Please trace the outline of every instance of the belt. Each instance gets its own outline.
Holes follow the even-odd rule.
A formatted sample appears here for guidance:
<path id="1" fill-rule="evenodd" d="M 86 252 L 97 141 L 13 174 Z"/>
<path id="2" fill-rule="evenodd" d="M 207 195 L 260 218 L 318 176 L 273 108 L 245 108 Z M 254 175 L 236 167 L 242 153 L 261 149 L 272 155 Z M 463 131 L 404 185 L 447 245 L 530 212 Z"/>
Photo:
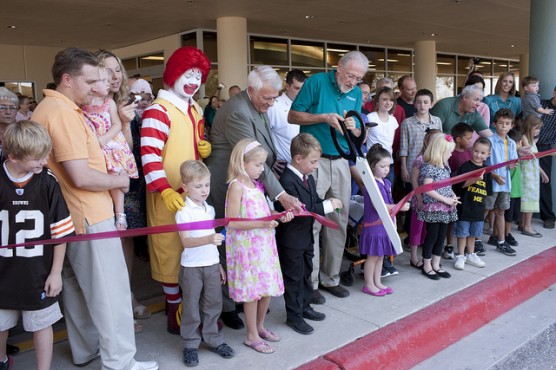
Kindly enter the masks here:
<path id="1" fill-rule="evenodd" d="M 322 154 L 321 157 L 326 159 L 333 160 L 341 159 L 342 157 L 338 155 L 332 155 Z"/>

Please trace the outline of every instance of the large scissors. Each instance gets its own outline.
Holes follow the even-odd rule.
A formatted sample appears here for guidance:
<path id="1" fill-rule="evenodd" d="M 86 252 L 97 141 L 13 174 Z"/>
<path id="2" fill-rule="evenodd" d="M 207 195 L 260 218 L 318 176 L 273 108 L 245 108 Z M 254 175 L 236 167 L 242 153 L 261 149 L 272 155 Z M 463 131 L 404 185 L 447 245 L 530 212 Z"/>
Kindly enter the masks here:
<path id="1" fill-rule="evenodd" d="M 339 121 L 345 139 L 348 145 L 349 152 L 345 152 L 338 143 L 337 130 L 331 126 L 330 130 L 334 145 L 341 157 L 354 162 L 372 202 L 389 237 L 397 254 L 403 253 L 400 237 L 397 232 L 396 227 L 390 215 L 387 207 L 381 195 L 372 172 L 366 159 L 362 152 L 361 148 L 365 137 L 365 124 L 362 118 L 358 112 L 352 110 L 346 113 L 346 118 L 352 117 L 359 121 L 362 131 L 361 135 L 357 137 L 350 131 L 346 129 L 344 121 Z"/>

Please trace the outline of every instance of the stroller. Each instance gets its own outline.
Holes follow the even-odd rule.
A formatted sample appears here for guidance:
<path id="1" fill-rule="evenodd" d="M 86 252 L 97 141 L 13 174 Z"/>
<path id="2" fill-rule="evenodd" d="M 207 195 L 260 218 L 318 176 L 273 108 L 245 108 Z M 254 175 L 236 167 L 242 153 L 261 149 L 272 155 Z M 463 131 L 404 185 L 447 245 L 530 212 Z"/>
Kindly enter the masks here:
<path id="1" fill-rule="evenodd" d="M 342 157 L 354 162 L 373 204 L 377 211 L 391 241 L 395 249 L 398 254 L 403 253 L 400 239 L 395 226 L 391 218 L 387 208 L 375 182 L 368 164 L 360 148 L 365 137 L 365 129 L 359 137 L 355 137 L 351 132 L 347 130 L 343 122 L 341 120 L 340 125 L 349 148 L 349 153 L 344 152 L 338 143 L 336 130 L 332 127 L 330 129 L 333 142 L 337 150 Z M 363 218 L 363 205 L 361 205 L 360 217 L 355 216 L 350 218 L 347 233 L 346 243 L 344 252 L 349 260 L 356 260 L 351 263 L 347 271 L 340 274 L 340 280 L 343 285 L 349 286 L 353 284 L 355 267 L 364 263 L 366 259 L 361 258 L 358 245 L 359 237 L 358 229 Z M 365 127 L 363 121 L 360 115 L 354 111 L 347 112 L 346 118 L 353 117 L 360 121 L 361 127 Z M 350 201 L 350 215 L 352 209 Z M 354 203 L 358 203 L 356 198 Z M 357 204 L 353 205 L 358 208 Z"/>

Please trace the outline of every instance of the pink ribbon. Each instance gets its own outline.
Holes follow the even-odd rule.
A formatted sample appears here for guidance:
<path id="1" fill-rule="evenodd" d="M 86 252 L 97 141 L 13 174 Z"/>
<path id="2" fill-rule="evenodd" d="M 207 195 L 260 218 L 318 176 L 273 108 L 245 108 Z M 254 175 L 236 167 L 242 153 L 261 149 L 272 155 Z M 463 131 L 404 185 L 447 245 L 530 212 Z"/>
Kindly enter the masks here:
<path id="1" fill-rule="evenodd" d="M 489 173 L 499 168 L 514 164 L 521 161 L 536 159 L 556 153 L 556 148 L 534 154 L 525 155 L 520 158 L 508 161 L 482 168 L 456 176 L 443 180 L 420 186 L 409 193 L 390 210 L 390 214 L 393 218 L 409 200 L 413 195 L 420 194 L 443 187 L 466 181 L 467 180 L 476 177 L 480 177 L 482 174 Z M 382 223 L 381 219 L 371 223 L 365 223 L 364 226 L 373 226 Z"/>
<path id="2" fill-rule="evenodd" d="M 154 234 L 174 232 L 194 230 L 210 229 L 225 226 L 232 221 L 270 221 L 279 219 L 287 213 L 283 212 L 259 218 L 227 218 L 203 221 L 158 226 L 125 230 L 121 231 L 112 231 L 89 234 L 82 234 L 62 238 L 39 240 L 1 246 L 0 248 L 10 248 L 28 246 L 32 246 L 42 244 L 56 244 L 76 242 L 113 238 L 120 238 Z M 313 217 L 320 223 L 325 226 L 335 229 L 339 228 L 338 224 L 320 215 L 304 210 L 300 212 L 293 212 L 295 217 Z"/>

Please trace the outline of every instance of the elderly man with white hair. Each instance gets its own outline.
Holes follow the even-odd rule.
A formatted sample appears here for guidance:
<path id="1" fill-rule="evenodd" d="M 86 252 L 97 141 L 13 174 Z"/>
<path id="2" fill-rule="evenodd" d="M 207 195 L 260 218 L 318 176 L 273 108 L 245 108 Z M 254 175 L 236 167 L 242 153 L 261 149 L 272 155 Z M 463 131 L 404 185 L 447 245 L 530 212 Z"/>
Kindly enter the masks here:
<path id="1" fill-rule="evenodd" d="M 211 173 L 211 190 L 208 201 L 215 209 L 217 219 L 224 217 L 227 186 L 226 182 L 228 165 L 232 150 L 239 141 L 245 138 L 253 138 L 259 142 L 268 154 L 263 173 L 260 178 L 270 199 L 279 201 L 285 209 L 294 209 L 301 210 L 301 205 L 298 199 L 286 193 L 271 170 L 276 161 L 276 151 L 271 134 L 267 112 L 274 103 L 282 87 L 282 80 L 273 68 L 268 66 L 259 66 L 249 73 L 247 89 L 230 98 L 218 111 L 214 119 L 209 139 L 212 145 L 212 153 L 205 161 Z M 234 303 L 227 296 L 227 286 L 223 286 L 224 296 L 222 318 L 225 324 L 235 329 L 240 329 L 244 326 L 236 311 Z M 225 250 L 220 248 L 221 260 L 225 266 Z"/>
<path id="2" fill-rule="evenodd" d="M 316 137 L 322 147 L 322 156 L 319 162 L 319 167 L 313 174 L 316 181 L 318 196 L 323 199 L 332 197 L 339 199 L 344 204 L 349 204 L 351 189 L 351 177 L 348 161 L 342 158 L 333 143 L 330 127 L 340 130 L 339 121 L 344 120 L 345 111 L 361 112 L 362 94 L 357 84 L 362 82 L 368 69 L 368 58 L 359 51 L 350 51 L 340 58 L 337 68 L 325 73 L 319 73 L 312 76 L 306 81 L 289 111 L 288 122 L 301 125 L 300 132 L 309 133 Z M 346 237 L 346 230 L 348 218 L 348 208 L 346 207 L 329 217 L 340 225 L 339 229 L 322 228 L 322 264 L 319 272 L 319 235 L 321 231 L 321 224 L 314 223 L 314 252 L 312 281 L 314 290 L 312 303 L 321 304 L 326 300 L 316 289 L 320 280 L 320 287 L 337 297 L 343 298 L 349 296 L 349 291 L 339 285 L 339 276 Z M 356 121 L 351 117 L 345 120 L 346 128 L 356 136 L 361 135 L 361 129 Z M 347 143 L 342 135 L 337 135 L 340 146 L 347 152 Z"/>
<path id="3" fill-rule="evenodd" d="M 2 137 L 3 133 L 9 124 L 16 122 L 16 117 L 18 110 L 19 99 L 15 93 L 4 87 L 0 87 L 0 144 Z"/>

